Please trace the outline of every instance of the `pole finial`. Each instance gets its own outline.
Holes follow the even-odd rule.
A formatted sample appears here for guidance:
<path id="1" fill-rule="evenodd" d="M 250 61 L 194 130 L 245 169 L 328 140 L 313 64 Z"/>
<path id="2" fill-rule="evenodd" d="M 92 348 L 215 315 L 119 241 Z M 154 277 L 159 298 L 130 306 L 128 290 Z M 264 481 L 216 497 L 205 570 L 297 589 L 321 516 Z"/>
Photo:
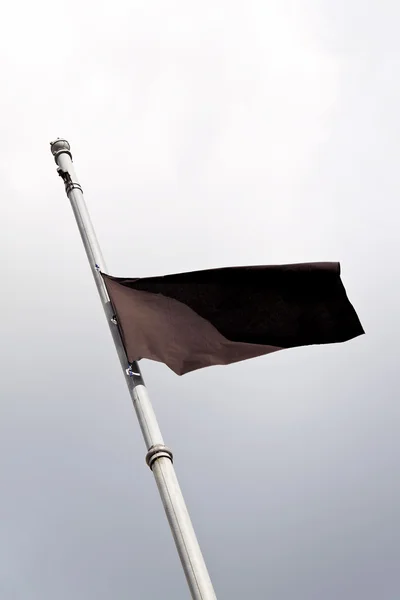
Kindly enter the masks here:
<path id="1" fill-rule="evenodd" d="M 72 156 L 70 150 L 70 145 L 68 141 L 64 139 L 60 138 L 57 138 L 56 140 L 50 143 L 51 151 L 54 157 L 56 162 L 57 162 L 57 157 L 62 153 L 68 153 L 72 160 Z"/>

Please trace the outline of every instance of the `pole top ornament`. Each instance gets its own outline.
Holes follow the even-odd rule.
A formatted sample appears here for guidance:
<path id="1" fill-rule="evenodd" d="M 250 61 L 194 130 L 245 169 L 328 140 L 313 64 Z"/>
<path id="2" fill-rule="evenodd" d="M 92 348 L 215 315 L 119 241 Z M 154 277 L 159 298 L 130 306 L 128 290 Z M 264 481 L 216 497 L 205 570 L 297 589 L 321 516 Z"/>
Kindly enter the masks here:
<path id="1" fill-rule="evenodd" d="M 72 156 L 70 150 L 70 145 L 68 141 L 64 139 L 60 138 L 59 138 L 54 141 L 50 143 L 51 151 L 54 157 L 56 162 L 57 162 L 57 158 L 60 154 L 65 153 L 67 153 L 71 158 L 72 160 Z"/>

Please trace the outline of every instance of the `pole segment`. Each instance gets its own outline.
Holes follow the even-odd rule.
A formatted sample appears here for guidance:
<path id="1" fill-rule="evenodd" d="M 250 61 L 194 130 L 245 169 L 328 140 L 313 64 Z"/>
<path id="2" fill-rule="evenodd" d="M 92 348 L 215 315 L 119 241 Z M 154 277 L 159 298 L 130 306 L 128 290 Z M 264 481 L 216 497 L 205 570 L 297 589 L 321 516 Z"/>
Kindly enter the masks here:
<path id="1" fill-rule="evenodd" d="M 101 273 L 107 272 L 104 260 L 85 203 L 82 189 L 75 174 L 69 143 L 62 138 L 51 143 L 51 150 L 58 168 L 58 172 L 64 182 L 67 195 L 70 201 L 95 282 L 111 333 L 147 449 L 146 461 L 154 476 L 193 600 L 216 600 L 216 596 L 207 570 L 173 466 L 173 454 L 165 444 L 146 388 L 138 364 L 128 361 L 119 329 Z"/>

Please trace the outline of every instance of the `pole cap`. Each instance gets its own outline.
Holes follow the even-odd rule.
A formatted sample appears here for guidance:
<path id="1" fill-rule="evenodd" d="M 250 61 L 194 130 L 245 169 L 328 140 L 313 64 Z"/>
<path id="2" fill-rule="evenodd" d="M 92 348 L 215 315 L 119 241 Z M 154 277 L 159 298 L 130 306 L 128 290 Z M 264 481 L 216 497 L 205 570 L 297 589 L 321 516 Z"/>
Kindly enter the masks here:
<path id="1" fill-rule="evenodd" d="M 60 138 L 57 138 L 56 140 L 50 143 L 51 151 L 54 157 L 56 162 L 57 162 L 57 158 L 60 154 L 65 153 L 67 153 L 70 157 L 72 161 L 72 156 L 70 150 L 70 145 L 68 141 L 64 139 Z"/>

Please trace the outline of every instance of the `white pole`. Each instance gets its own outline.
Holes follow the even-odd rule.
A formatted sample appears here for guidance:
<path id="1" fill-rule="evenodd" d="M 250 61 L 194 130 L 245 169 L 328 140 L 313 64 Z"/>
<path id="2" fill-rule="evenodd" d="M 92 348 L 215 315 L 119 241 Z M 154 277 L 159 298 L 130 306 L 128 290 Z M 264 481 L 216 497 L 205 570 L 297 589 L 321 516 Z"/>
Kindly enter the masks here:
<path id="1" fill-rule="evenodd" d="M 61 138 L 51 143 L 51 151 L 58 166 L 58 171 L 64 182 L 67 195 L 71 204 L 98 291 L 111 332 L 147 449 L 146 461 L 154 475 L 193 600 L 216 600 L 216 596 L 196 537 L 174 469 L 172 452 L 165 444 L 146 388 L 137 363 L 129 364 L 119 330 L 101 273 L 107 271 L 85 203 L 82 190 L 74 171 L 69 143 Z"/>

